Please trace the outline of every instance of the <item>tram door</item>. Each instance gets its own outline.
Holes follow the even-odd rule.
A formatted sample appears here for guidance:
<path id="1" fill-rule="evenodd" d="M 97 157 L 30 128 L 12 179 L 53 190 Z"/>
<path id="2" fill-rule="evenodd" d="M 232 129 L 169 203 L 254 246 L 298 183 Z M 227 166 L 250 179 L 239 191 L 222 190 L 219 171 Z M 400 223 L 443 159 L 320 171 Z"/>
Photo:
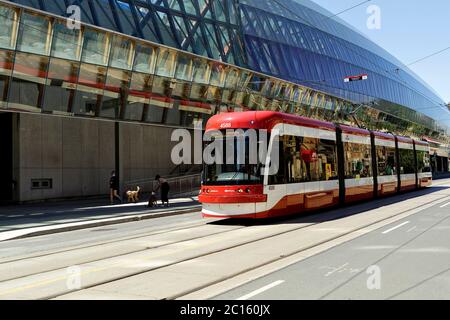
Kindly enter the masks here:
<path id="1" fill-rule="evenodd" d="M 0 148 L 1 152 L 0 163 L 0 202 L 9 201 L 13 199 L 13 184 L 13 144 L 12 129 L 13 113 L 0 113 Z"/>
<path id="2" fill-rule="evenodd" d="M 268 196 L 267 203 L 268 209 L 271 209 L 273 215 L 284 214 L 287 206 L 286 168 L 285 164 L 284 145 L 285 136 L 272 136 L 272 141 L 271 146 L 268 151 L 270 156 L 271 161 L 265 174 L 265 192 Z"/>

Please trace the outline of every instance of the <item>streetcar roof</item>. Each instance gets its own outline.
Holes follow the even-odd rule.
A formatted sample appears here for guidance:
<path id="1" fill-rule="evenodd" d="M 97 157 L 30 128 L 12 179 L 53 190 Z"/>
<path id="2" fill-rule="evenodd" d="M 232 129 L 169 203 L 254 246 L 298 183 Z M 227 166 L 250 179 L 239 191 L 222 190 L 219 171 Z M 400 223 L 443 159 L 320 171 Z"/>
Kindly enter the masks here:
<path id="1" fill-rule="evenodd" d="M 240 112 L 224 113 L 216 115 L 210 118 L 206 126 L 206 131 L 214 130 L 233 129 L 264 129 L 271 131 L 275 125 L 282 123 L 287 124 L 299 125 L 329 130 L 334 131 L 336 128 L 335 124 L 327 122 L 308 118 L 296 115 L 289 114 L 271 111 L 248 111 L 244 112 Z"/>

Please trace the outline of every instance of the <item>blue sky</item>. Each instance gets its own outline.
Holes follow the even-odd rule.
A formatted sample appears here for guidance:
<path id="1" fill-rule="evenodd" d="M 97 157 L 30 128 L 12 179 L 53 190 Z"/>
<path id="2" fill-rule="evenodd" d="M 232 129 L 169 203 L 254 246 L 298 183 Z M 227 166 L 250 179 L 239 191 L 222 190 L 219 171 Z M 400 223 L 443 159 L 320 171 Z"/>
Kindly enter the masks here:
<path id="1" fill-rule="evenodd" d="M 450 46 L 450 0 L 373 0 L 339 16 L 369 38 L 392 54 L 405 64 L 412 62 Z M 432 86 L 446 102 L 450 102 L 450 50 L 409 67 Z M 362 0 L 311 0 L 333 13 L 337 13 L 364 1 Z M 366 23 L 369 16 L 366 11 L 368 6 L 374 4 L 381 8 L 381 30 L 368 30 Z"/>

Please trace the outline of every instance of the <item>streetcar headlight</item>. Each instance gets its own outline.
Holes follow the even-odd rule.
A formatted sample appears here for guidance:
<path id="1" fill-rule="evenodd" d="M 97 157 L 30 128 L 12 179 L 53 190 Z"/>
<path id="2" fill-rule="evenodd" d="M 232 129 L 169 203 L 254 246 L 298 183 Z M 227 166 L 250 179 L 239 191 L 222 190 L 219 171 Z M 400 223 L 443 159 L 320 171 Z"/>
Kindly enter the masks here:
<path id="1" fill-rule="evenodd" d="M 243 193 L 244 192 L 243 189 L 238 189 L 237 192 L 239 193 Z"/>
<path id="2" fill-rule="evenodd" d="M 250 193 L 251 191 L 250 187 L 249 189 L 248 187 L 246 190 L 246 193 Z"/>

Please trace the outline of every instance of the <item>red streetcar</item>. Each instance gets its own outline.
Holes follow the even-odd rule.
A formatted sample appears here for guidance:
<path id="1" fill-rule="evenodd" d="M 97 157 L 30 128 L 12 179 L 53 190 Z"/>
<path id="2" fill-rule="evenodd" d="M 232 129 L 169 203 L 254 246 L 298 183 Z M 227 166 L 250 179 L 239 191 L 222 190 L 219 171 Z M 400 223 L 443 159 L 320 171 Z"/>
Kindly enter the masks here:
<path id="1" fill-rule="evenodd" d="M 199 198 L 203 206 L 202 210 L 204 217 L 238 218 L 265 218 L 291 215 L 389 195 L 404 191 L 430 186 L 432 182 L 430 163 L 430 149 L 427 142 L 320 121 L 294 115 L 268 111 L 251 111 L 216 115 L 209 120 L 206 129 L 206 134 L 216 135 L 206 147 L 234 141 L 234 150 L 223 145 L 222 152 L 215 153 L 215 163 L 204 164 L 202 187 Z M 261 154 L 261 148 L 266 149 L 266 156 L 255 159 L 254 153 Z M 271 172 L 272 165 L 279 169 Z"/>

